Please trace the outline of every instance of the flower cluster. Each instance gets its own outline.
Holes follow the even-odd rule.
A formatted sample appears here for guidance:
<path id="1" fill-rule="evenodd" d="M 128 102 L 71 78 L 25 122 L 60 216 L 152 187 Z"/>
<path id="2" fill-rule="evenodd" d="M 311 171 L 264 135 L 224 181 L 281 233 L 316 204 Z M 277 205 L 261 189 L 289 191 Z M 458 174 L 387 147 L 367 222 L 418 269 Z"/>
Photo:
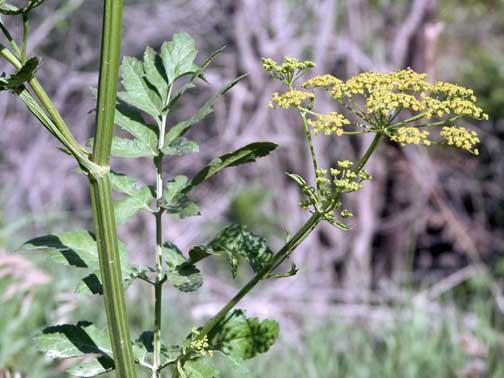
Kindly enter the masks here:
<path id="1" fill-rule="evenodd" d="M 271 102 L 269 103 L 269 107 L 272 108 L 276 106 L 286 109 L 292 107 L 298 107 L 307 101 L 313 101 L 314 97 L 314 94 L 310 92 L 306 92 L 297 90 L 291 90 L 282 94 L 276 93 L 278 92 L 273 93 Z"/>
<path id="2" fill-rule="evenodd" d="M 476 155 L 480 154 L 479 153 L 478 149 L 474 148 L 480 141 L 477 133 L 473 131 L 468 130 L 463 127 L 450 127 L 446 126 L 441 129 L 440 136 L 446 139 L 448 144 L 468 151 Z"/>
<path id="3" fill-rule="evenodd" d="M 397 129 L 394 135 L 392 135 L 390 139 L 395 142 L 399 143 L 403 145 L 408 144 L 424 145 L 429 146 L 432 142 L 428 138 L 430 134 L 429 131 L 420 129 L 415 127 L 404 127 Z"/>
<path id="4" fill-rule="evenodd" d="M 269 58 L 262 58 L 262 62 L 263 68 L 275 78 L 282 81 L 288 85 L 292 85 L 305 71 L 316 66 L 312 61 L 300 61 L 294 58 L 285 57 L 283 64 L 278 64 L 273 60 Z"/>
<path id="5" fill-rule="evenodd" d="M 314 135 L 320 133 L 327 135 L 335 134 L 339 136 L 343 135 L 344 131 L 342 127 L 345 125 L 349 125 L 350 121 L 344 117 L 341 113 L 331 112 L 330 113 L 324 114 L 319 115 L 316 119 L 308 119 L 307 122 L 313 129 Z"/>
<path id="6" fill-rule="evenodd" d="M 342 82 L 341 80 L 333 76 L 333 75 L 326 74 L 324 75 L 320 75 L 306 81 L 302 84 L 303 87 L 307 89 L 318 88 L 322 88 L 327 89 L 341 84 Z"/>
<path id="7" fill-rule="evenodd" d="M 330 95 L 337 100 L 342 102 L 355 96 L 362 96 L 365 102 L 367 114 L 377 114 L 382 117 L 393 116 L 398 111 L 409 109 L 415 112 L 423 112 L 425 120 L 436 116 L 441 117 L 445 115 L 467 116 L 477 119 L 486 119 L 487 115 L 476 104 L 476 98 L 473 91 L 451 83 L 439 82 L 432 84 L 426 81 L 426 75 L 417 73 L 410 69 L 389 73 L 367 72 L 351 78 L 345 82 L 340 81 L 332 86 L 326 86 Z"/>
<path id="8" fill-rule="evenodd" d="M 190 342 L 190 347 L 194 352 L 203 356 L 212 356 L 212 352 L 213 351 L 209 350 L 210 346 L 208 340 L 208 336 L 206 335 L 201 339 L 195 338 L 194 340 Z M 192 333 L 193 337 L 195 337 L 199 336 L 200 332 L 193 328 Z"/>

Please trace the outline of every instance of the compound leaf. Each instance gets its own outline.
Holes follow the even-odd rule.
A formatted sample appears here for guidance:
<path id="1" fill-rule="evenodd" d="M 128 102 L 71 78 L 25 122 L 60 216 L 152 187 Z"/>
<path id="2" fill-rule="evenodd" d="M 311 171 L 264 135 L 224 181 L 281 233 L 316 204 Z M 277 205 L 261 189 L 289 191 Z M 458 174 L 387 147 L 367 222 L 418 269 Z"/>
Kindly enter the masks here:
<path id="1" fill-rule="evenodd" d="M 155 119 L 158 119 L 163 109 L 162 99 L 154 88 L 145 78 L 144 68 L 143 63 L 132 57 L 124 57 L 121 67 L 122 75 L 122 83 L 126 91 L 127 92 L 119 92 L 118 95 L 119 99 L 141 110 L 150 115 Z"/>
<path id="2" fill-rule="evenodd" d="M 199 67 L 193 63 L 197 54 L 196 44 L 193 38 L 188 33 L 175 33 L 171 41 L 163 43 L 160 54 L 168 81 L 171 86 L 175 80 L 180 77 L 187 74 L 193 74 L 199 71 Z"/>

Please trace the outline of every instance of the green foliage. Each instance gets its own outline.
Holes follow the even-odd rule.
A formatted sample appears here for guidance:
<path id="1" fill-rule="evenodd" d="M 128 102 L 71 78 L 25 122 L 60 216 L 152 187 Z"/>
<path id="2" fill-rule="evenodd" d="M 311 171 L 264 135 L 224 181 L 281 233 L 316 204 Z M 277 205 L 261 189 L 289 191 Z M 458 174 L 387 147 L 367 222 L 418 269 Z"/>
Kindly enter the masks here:
<path id="1" fill-rule="evenodd" d="M 108 371 L 112 370 L 114 366 L 112 351 L 109 338 L 106 332 L 97 328 L 93 324 L 86 322 L 81 322 L 75 325 L 66 324 L 49 327 L 45 329 L 35 340 L 37 349 L 45 353 L 47 357 L 64 359 L 92 355 L 96 358 L 91 360 L 87 360 L 71 367 L 67 371 L 72 375 L 82 377 L 92 377 Z"/>
<path id="2" fill-rule="evenodd" d="M 219 350 L 235 358 L 242 359 L 249 359 L 254 357 L 260 353 L 265 353 L 275 342 L 279 334 L 279 327 L 277 322 L 273 320 L 265 320 L 261 322 L 256 318 L 247 318 L 243 310 L 234 310 L 222 323 L 215 331 L 210 333 L 209 338 L 209 342 L 212 349 Z"/>
<path id="3" fill-rule="evenodd" d="M 249 263 L 253 271 L 257 273 L 272 259 L 273 253 L 266 243 L 265 239 L 248 231 L 246 226 L 238 225 L 231 225 L 222 230 L 208 245 L 204 246 L 200 245 L 192 248 L 189 252 L 190 262 L 195 263 L 211 255 L 224 255 L 228 257 L 231 267 L 233 277 L 236 276 L 239 260 L 239 258 L 245 258 Z"/>
<path id="4" fill-rule="evenodd" d="M 168 269 L 166 277 L 173 286 L 181 291 L 186 292 L 194 291 L 201 287 L 203 283 L 203 277 L 199 270 L 192 264 L 186 260 L 179 248 L 170 242 L 165 242 L 163 246 L 163 252 Z"/>

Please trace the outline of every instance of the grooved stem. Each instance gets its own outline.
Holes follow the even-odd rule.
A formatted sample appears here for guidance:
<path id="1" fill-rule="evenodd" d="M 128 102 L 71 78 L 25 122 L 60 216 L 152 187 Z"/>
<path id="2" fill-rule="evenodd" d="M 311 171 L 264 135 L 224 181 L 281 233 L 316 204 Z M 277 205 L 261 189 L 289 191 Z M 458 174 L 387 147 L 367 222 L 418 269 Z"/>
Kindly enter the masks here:
<path id="1" fill-rule="evenodd" d="M 100 262 L 100 266 L 109 333 L 111 340 L 117 377 L 124 378 L 136 378 L 135 364 L 133 355 L 123 288 L 115 216 L 113 207 L 111 186 L 109 176 L 105 175 L 97 178 L 90 176 L 91 192 L 91 201 L 97 236 L 97 243 Z M 103 26 L 99 86 L 98 91 L 97 112 L 95 138 L 92 161 L 100 166 L 107 167 L 109 163 L 112 140 L 119 70 L 123 0 L 106 0 L 103 18 Z"/>

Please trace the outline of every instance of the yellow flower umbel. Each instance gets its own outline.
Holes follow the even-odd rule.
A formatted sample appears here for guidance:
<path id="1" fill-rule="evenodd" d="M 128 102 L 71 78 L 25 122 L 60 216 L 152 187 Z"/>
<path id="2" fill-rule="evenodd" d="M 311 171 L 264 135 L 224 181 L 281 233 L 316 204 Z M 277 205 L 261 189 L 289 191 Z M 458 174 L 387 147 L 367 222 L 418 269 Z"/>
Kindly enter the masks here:
<path id="1" fill-rule="evenodd" d="M 276 104 L 276 106 L 286 109 L 292 107 L 300 107 L 304 103 L 314 98 L 314 94 L 310 92 L 305 92 L 297 90 L 291 90 L 282 94 L 277 93 L 273 93 L 271 102 L 269 103 L 270 108 L 274 108 Z"/>
<path id="2" fill-rule="evenodd" d="M 328 135 L 335 134 L 339 136 L 344 135 L 343 125 L 348 125 L 352 123 L 341 114 L 335 112 L 331 112 L 331 113 L 319 115 L 316 119 L 308 119 L 307 122 L 313 129 L 313 134 L 324 133 L 322 134 Z"/>
<path id="3" fill-rule="evenodd" d="M 394 135 L 392 135 L 390 139 L 395 142 L 402 144 L 402 145 L 407 144 L 415 144 L 419 145 L 422 144 L 427 146 L 431 145 L 431 141 L 428 138 L 430 133 L 426 130 L 420 130 L 419 128 L 411 127 L 403 127 L 398 129 Z"/>
<path id="4" fill-rule="evenodd" d="M 391 141 L 404 145 L 411 144 L 425 146 L 445 144 L 463 149 L 474 154 L 479 154 L 476 146 L 480 141 L 476 132 L 453 125 L 463 118 L 484 120 L 489 118 L 478 105 L 473 91 L 458 85 L 444 82 L 429 83 L 426 74 L 416 72 L 409 68 L 390 73 L 374 72 L 361 73 L 345 81 L 328 74 L 316 76 L 303 82 L 300 89 L 295 83 L 315 64 L 311 62 L 287 58 L 280 64 L 265 58 L 262 65 L 271 75 L 284 83 L 288 89 L 284 94 L 274 93 L 270 104 L 272 108 L 289 108 L 297 111 L 302 120 L 315 176 L 315 186 L 311 185 L 299 175 L 288 174 L 300 186 L 305 199 L 302 203 L 303 208 L 308 208 L 321 215 L 332 224 L 344 229 L 340 223 L 334 221 L 331 216 L 343 218 L 351 216 L 351 212 L 347 210 L 340 211 L 338 216 L 334 212 L 342 206 L 339 200 L 341 194 L 360 190 L 363 181 L 370 178 L 363 168 L 383 137 L 388 137 Z M 375 134 L 371 143 L 359 162 L 353 167 L 350 161 L 340 161 L 337 167 L 329 170 L 319 168 L 312 138 L 315 134 L 333 135 L 337 136 L 367 134 Z M 336 102 L 334 111 L 321 113 L 316 110 L 316 100 L 315 91 L 323 91 Z M 442 127 L 439 133 L 433 133 L 432 128 Z"/>
<path id="5" fill-rule="evenodd" d="M 441 133 L 440 131 L 440 136 L 446 139 L 448 144 L 459 148 L 464 149 L 476 155 L 480 154 L 479 153 L 478 149 L 473 148 L 478 144 L 479 144 L 480 140 L 476 132 L 468 130 L 462 127 L 443 127 Z"/>

